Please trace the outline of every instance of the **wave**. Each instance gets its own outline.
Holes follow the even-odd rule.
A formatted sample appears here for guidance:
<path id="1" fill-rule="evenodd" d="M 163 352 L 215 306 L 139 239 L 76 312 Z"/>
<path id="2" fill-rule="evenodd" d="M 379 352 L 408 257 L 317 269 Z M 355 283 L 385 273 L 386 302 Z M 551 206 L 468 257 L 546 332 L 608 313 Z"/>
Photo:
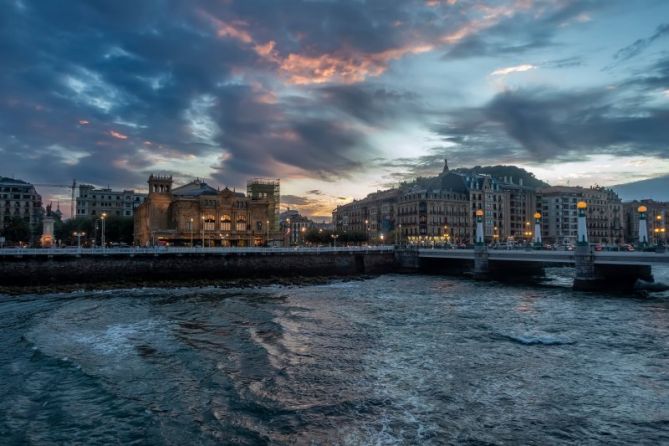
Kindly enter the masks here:
<path id="1" fill-rule="evenodd" d="M 523 335 L 510 335 L 497 333 L 492 337 L 499 339 L 530 346 L 535 345 L 553 346 L 560 345 L 571 345 L 576 344 L 577 341 L 566 338 L 547 335 L 531 335 L 527 334 Z"/>

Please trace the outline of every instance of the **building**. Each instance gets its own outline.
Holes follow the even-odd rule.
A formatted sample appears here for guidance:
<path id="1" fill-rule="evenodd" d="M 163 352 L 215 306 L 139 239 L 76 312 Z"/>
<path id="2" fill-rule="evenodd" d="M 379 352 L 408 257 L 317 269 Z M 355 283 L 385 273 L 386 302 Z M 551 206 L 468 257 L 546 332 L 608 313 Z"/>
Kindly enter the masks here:
<path id="1" fill-rule="evenodd" d="M 110 216 L 115 216 L 132 217 L 139 206 L 143 203 L 148 194 L 138 193 L 132 190 L 114 191 L 108 188 L 98 189 L 91 185 L 83 184 L 79 186 L 79 194 L 76 200 L 76 215 L 79 217 L 93 217 L 97 218 L 104 213 Z"/>
<path id="2" fill-rule="evenodd" d="M 148 179 L 149 193 L 147 199 L 136 209 L 134 219 L 135 243 L 142 246 L 158 244 L 220 246 L 264 246 L 281 237 L 274 223 L 276 204 L 273 198 L 257 195 L 253 197 L 228 189 L 218 190 L 197 179 L 176 189 L 172 187 L 172 177 L 152 176 Z"/>
<path id="3" fill-rule="evenodd" d="M 43 215 L 42 203 L 42 199 L 33 185 L 22 180 L 5 177 L 0 177 L 0 226 L 4 229 L 7 224 L 13 219 L 17 217 L 23 219 L 29 226 L 32 234 L 38 232 L 40 228 Z"/>
<path id="4" fill-rule="evenodd" d="M 568 244 L 575 244 L 577 239 L 577 202 L 582 201 L 587 202 L 587 225 L 589 241 L 593 243 L 612 244 L 618 244 L 623 242 L 623 208 L 621 200 L 612 190 L 595 186 L 590 188 L 561 186 L 553 186 L 540 189 L 537 193 L 538 210 L 542 215 L 542 237 L 545 242 L 563 245 Z"/>
<path id="5" fill-rule="evenodd" d="M 627 202 L 623 204 L 624 238 L 627 243 L 638 243 L 639 225 L 639 215 L 638 208 L 644 205 L 647 209 L 646 214 L 648 229 L 649 244 L 666 244 L 669 227 L 666 220 L 669 216 L 669 202 L 660 202 L 648 199 Z"/>
<path id="6" fill-rule="evenodd" d="M 399 188 L 384 191 L 379 191 L 370 194 L 366 197 L 338 207 L 333 211 L 333 228 L 336 232 L 365 234 L 368 239 L 378 239 L 382 234 L 386 236 L 394 233 L 396 226 L 398 199 L 402 192 Z"/>
<path id="7" fill-rule="evenodd" d="M 271 211 L 274 215 L 273 223 L 273 227 L 278 228 L 280 221 L 280 179 L 256 178 L 247 181 L 247 196 L 254 200 L 265 199 L 269 199 L 272 207 Z"/>
<path id="8" fill-rule="evenodd" d="M 373 193 L 362 199 L 337 207 L 333 212 L 333 224 L 336 232 L 350 232 L 365 233 L 372 240 L 384 237 L 397 243 L 443 243 L 447 242 L 466 243 L 471 236 L 468 213 L 469 199 L 467 187 L 463 176 L 449 171 L 446 162 L 441 175 L 430 178 L 421 178 L 397 188 Z"/>
<path id="9" fill-rule="evenodd" d="M 399 243 L 408 242 L 414 244 L 468 243 L 471 236 L 469 217 L 470 200 L 465 177 L 459 174 L 450 172 L 446 162 L 442 172 L 438 177 L 417 180 L 413 185 L 402 191 L 398 201 L 397 212 L 397 219 L 399 232 L 398 239 Z"/>
<path id="10" fill-rule="evenodd" d="M 280 228 L 284 246 L 303 244 L 306 231 L 315 227 L 314 222 L 308 218 L 300 214 L 299 211 L 289 209 L 280 214 Z"/>

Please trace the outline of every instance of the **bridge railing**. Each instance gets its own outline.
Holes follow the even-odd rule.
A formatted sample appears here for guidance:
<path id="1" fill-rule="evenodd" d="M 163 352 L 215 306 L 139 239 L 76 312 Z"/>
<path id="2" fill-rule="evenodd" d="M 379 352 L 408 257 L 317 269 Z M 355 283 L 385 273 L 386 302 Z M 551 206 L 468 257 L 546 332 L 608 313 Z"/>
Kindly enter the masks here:
<path id="1" fill-rule="evenodd" d="M 322 253 L 381 252 L 393 252 L 393 246 L 356 246 L 352 247 L 288 247 L 284 248 L 266 247 L 188 247 L 150 247 L 106 248 L 97 247 L 93 248 L 79 248 L 75 247 L 59 248 L 0 248 L 0 256 L 33 256 L 112 255 L 134 255 L 149 254 L 153 255 L 170 254 L 282 254 L 303 253 L 318 254 Z"/>

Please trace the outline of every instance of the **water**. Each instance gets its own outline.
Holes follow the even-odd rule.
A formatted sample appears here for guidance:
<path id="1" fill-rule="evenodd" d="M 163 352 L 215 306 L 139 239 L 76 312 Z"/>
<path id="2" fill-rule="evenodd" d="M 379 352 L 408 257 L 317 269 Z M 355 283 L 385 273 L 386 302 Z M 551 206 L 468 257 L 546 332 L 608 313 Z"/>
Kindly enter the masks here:
<path id="1" fill-rule="evenodd" d="M 538 287 L 481 283 L 444 277 L 391 275 L 372 279 L 319 286 L 248 289 L 154 289 L 87 292 L 41 296 L 0 297 L 0 436 L 3 444 L 340 444 L 344 445 L 441 444 L 668 444 L 669 436 L 669 293 L 645 299 L 571 292 L 558 269 L 548 286 Z"/>

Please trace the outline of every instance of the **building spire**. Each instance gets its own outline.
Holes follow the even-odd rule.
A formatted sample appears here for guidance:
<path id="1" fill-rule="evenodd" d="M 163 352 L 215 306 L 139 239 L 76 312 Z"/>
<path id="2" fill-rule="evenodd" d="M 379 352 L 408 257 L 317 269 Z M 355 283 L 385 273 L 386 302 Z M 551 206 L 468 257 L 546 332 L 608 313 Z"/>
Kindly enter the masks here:
<path id="1" fill-rule="evenodd" d="M 448 173 L 449 169 L 448 165 L 448 161 L 445 157 L 444 161 L 444 165 L 442 173 Z"/>

